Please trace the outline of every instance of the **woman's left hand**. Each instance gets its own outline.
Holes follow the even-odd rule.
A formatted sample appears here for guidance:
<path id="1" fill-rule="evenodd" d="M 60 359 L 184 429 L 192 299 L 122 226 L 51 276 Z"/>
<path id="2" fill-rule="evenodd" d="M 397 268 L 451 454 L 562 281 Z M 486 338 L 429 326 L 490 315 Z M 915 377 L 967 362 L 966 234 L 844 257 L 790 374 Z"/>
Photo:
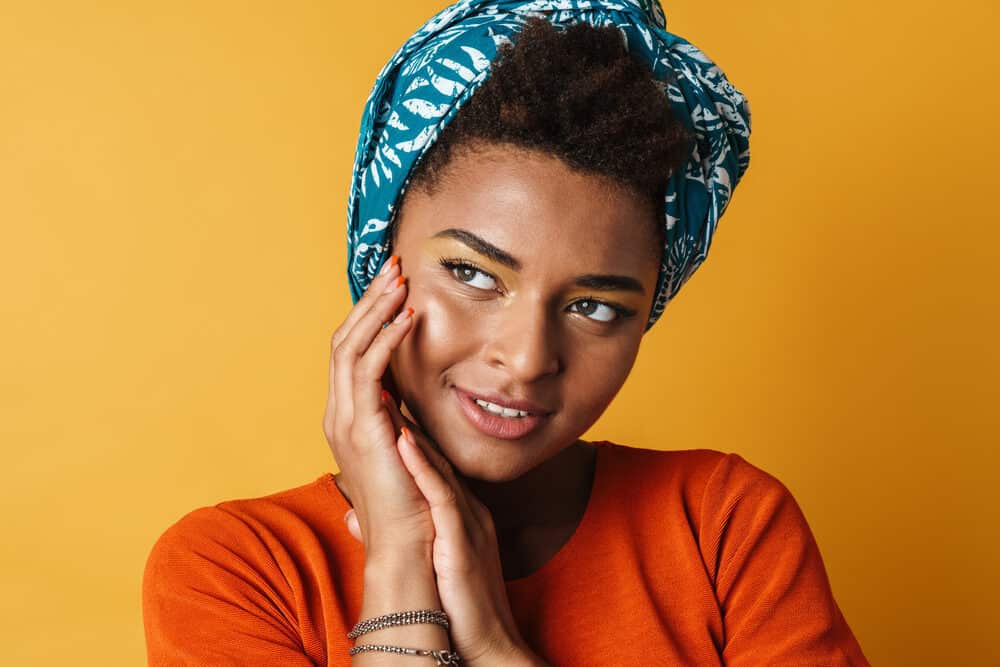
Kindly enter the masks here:
<path id="1" fill-rule="evenodd" d="M 456 475 L 450 463 L 430 440 L 400 413 L 391 398 L 387 403 L 394 422 L 407 436 L 398 440 L 398 450 L 403 461 L 429 505 L 435 530 L 433 546 L 433 563 L 442 606 L 449 618 L 452 647 L 466 665 L 485 667 L 500 665 L 544 665 L 523 641 L 512 615 L 506 591 L 493 519 L 489 511 Z M 351 534 L 361 541 L 360 527 L 352 510 L 345 516 Z"/>

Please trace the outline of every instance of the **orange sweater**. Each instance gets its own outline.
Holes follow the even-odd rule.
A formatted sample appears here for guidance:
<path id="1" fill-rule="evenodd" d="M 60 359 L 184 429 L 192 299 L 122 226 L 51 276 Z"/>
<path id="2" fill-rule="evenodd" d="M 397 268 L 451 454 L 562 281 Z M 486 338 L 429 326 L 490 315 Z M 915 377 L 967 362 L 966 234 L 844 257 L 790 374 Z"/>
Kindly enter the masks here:
<path id="1" fill-rule="evenodd" d="M 660 452 L 599 443 L 594 485 L 583 520 L 569 541 L 540 569 L 526 577 L 506 582 L 512 609 L 525 641 L 555 666 L 626 665 L 868 665 L 834 599 L 820 553 L 800 508 L 782 482 L 735 455 L 706 450 Z M 149 665 L 350 665 L 348 632 L 360 616 L 364 548 L 350 536 L 342 517 L 350 507 L 328 473 L 311 483 L 261 498 L 228 501 L 189 512 L 159 538 L 148 557 L 143 582 L 143 610 Z"/>

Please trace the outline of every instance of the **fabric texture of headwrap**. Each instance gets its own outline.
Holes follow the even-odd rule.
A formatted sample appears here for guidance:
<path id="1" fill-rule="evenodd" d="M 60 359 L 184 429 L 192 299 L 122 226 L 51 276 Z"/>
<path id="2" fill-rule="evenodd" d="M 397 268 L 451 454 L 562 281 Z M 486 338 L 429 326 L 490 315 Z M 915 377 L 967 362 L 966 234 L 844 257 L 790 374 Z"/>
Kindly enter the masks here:
<path id="1" fill-rule="evenodd" d="M 665 244 L 654 302 L 646 326 L 651 328 L 671 299 L 705 259 L 720 218 L 749 163 L 750 112 L 747 99 L 702 52 L 684 39 L 666 31 L 665 17 L 657 0 L 463 0 L 445 8 L 414 33 L 382 68 L 364 108 L 348 205 L 348 275 L 353 301 L 358 301 L 388 256 L 391 226 L 414 167 L 454 116 L 491 72 L 491 63 L 502 44 L 514 41 L 529 17 L 538 16 L 562 28 L 578 22 L 619 28 L 630 51 L 648 64 L 655 78 L 664 83 L 674 116 L 692 130 L 695 140 L 688 163 L 675 171 L 668 183 L 664 205 Z"/>

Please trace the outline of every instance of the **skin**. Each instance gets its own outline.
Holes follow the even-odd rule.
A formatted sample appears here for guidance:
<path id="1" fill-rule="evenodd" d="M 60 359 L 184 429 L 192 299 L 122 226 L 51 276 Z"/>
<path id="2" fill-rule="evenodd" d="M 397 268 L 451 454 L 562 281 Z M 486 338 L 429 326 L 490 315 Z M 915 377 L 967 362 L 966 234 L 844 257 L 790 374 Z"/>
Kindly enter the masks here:
<path id="1" fill-rule="evenodd" d="M 616 396 L 634 363 L 654 296 L 660 249 L 652 206 L 641 197 L 604 177 L 575 171 L 554 156 L 508 145 L 480 144 L 459 149 L 433 189 L 410 188 L 398 216 L 393 247 L 406 282 L 406 299 L 397 308 L 413 307 L 412 324 L 390 355 L 391 384 L 409 416 L 432 441 L 460 478 L 493 517 L 505 579 L 525 576 L 543 565 L 573 533 L 586 508 L 597 452 L 579 439 Z M 456 388 L 535 402 L 548 411 L 541 427 L 519 440 L 506 440 L 484 434 L 469 422 L 457 400 Z M 639 289 L 580 287 L 581 276 L 625 276 Z M 469 233 L 516 259 L 516 268 L 483 253 Z M 469 267 L 442 266 L 441 260 L 466 262 Z M 347 496 L 349 491 L 338 474 L 338 484 Z M 633 314 L 620 314 L 610 304 Z"/>

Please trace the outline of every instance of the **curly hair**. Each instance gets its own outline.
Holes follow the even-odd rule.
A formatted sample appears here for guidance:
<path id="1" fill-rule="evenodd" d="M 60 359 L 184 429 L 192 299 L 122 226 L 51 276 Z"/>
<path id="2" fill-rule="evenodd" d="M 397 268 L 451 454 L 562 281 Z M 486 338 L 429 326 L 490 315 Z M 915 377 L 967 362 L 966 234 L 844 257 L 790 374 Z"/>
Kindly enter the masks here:
<path id="1" fill-rule="evenodd" d="M 609 178 L 652 203 L 656 212 L 662 207 L 667 183 L 673 172 L 684 163 L 690 153 L 692 137 L 686 127 L 673 116 L 663 82 L 656 80 L 647 65 L 628 51 L 621 32 L 613 26 L 598 27 L 578 22 L 561 31 L 544 19 L 530 18 L 515 42 L 502 45 L 493 64 L 491 74 L 453 118 L 415 168 L 409 184 L 431 195 L 446 173 L 449 162 L 457 151 L 485 143 L 509 144 L 557 156 L 573 169 Z"/>

